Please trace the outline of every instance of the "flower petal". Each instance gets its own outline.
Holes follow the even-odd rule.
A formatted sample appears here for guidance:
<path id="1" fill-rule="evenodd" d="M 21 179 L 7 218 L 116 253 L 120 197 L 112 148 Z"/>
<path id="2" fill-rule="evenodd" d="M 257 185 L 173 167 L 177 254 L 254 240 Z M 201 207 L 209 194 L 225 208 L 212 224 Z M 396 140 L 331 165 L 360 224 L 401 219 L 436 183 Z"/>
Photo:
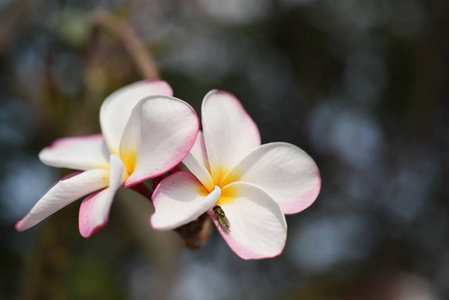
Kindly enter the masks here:
<path id="1" fill-rule="evenodd" d="M 208 170 L 209 170 L 209 164 L 204 140 L 204 136 L 202 131 L 198 131 L 198 134 L 194 144 L 190 152 L 195 159 Z"/>
<path id="2" fill-rule="evenodd" d="M 193 108 L 184 101 L 172 97 L 162 96 L 151 96 L 140 102 L 134 109 L 123 136 L 120 146 L 120 156 L 124 162 L 130 176 L 126 182 L 125 188 L 165 173 L 181 162 L 189 152 L 195 141 L 199 128 L 199 120 Z"/>
<path id="3" fill-rule="evenodd" d="M 164 179 L 154 191 L 152 199 L 155 208 L 155 212 L 151 217 L 150 221 L 153 228 L 160 230 L 171 230 L 194 220 L 213 206 L 220 196 L 221 192 L 218 186 L 210 193 L 204 188 L 200 181 L 191 174 L 184 172 L 178 172 Z"/>
<path id="4" fill-rule="evenodd" d="M 66 168 L 80 170 L 87 170 L 108 167 L 108 160 L 109 152 L 103 138 L 102 133 L 93 135 L 78 137 L 72 137 L 57 139 L 49 146 L 43 149 L 39 154 L 39 158 L 44 164 L 55 167 Z"/>
<path id="5" fill-rule="evenodd" d="M 231 184 L 223 188 L 221 197 L 217 204 L 221 206 L 230 224 L 229 230 L 222 227 L 211 209 L 208 213 L 222 236 L 231 249 L 243 259 L 261 259 L 274 257 L 280 255 L 284 248 L 286 240 L 287 228 L 285 217 L 277 203 L 264 191 L 256 186 L 249 184 L 240 182 Z"/>
<path id="6" fill-rule="evenodd" d="M 212 190 L 214 187 L 214 183 L 209 171 L 207 155 L 205 147 L 203 135 L 201 131 L 199 131 L 194 145 L 189 153 L 182 162 L 188 169 L 191 173 L 195 175 L 208 190 Z"/>
<path id="7" fill-rule="evenodd" d="M 105 226 L 108 220 L 108 216 L 114 195 L 120 186 L 122 186 L 126 178 L 126 171 L 123 162 L 116 155 L 111 155 L 110 160 L 109 186 L 103 190 L 90 195 L 83 200 L 80 207 L 79 220 L 79 229 L 82 236 L 86 238 L 89 237 L 97 232 Z"/>
<path id="8" fill-rule="evenodd" d="M 238 181 L 247 182 L 258 186 L 265 190 L 281 207 L 284 214 L 292 214 L 297 213 L 305 209 L 313 203 L 317 197 L 319 193 L 321 185 L 321 177 L 317 166 L 311 157 L 301 149 L 289 143 L 276 142 L 262 145 L 253 151 L 230 172 L 223 182 L 233 182 Z"/>
<path id="9" fill-rule="evenodd" d="M 153 95 L 163 95 L 172 96 L 173 92 L 170 86 L 166 82 L 158 80 L 153 81 L 145 80 L 128 85 L 116 91 L 106 98 L 101 107 L 100 114 L 100 124 L 107 144 L 111 153 L 119 156 L 119 147 L 121 139 L 127 123 L 131 115 L 132 110 L 139 101 L 144 98 Z"/>
<path id="10" fill-rule="evenodd" d="M 206 147 L 212 176 L 216 178 L 230 170 L 242 159 L 255 148 L 260 145 L 260 135 L 257 126 L 245 110 L 239 101 L 232 94 L 222 91 L 213 90 L 206 95 L 202 104 L 202 122 Z"/>
<path id="11" fill-rule="evenodd" d="M 42 197 L 25 217 L 16 224 L 16 230 L 23 231 L 37 224 L 52 214 L 76 200 L 86 195 L 103 188 L 108 185 L 108 170 L 104 169 L 96 169 L 74 174 L 76 175 L 67 176 L 59 181 Z"/>

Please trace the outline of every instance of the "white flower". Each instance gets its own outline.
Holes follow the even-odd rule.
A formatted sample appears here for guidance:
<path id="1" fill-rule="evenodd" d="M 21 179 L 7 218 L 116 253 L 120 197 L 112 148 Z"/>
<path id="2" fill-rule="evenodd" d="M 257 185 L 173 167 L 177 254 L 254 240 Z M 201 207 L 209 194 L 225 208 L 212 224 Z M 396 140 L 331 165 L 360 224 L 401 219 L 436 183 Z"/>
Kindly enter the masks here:
<path id="1" fill-rule="evenodd" d="M 233 251 L 243 259 L 257 259 L 273 257 L 279 255 L 285 246 L 287 227 L 284 214 L 298 213 L 311 205 L 319 194 L 321 183 L 319 171 L 314 161 L 302 150 L 292 144 L 284 143 L 272 143 L 261 145 L 258 128 L 237 99 L 229 93 L 220 91 L 212 91 L 206 95 L 202 105 L 202 122 L 204 134 L 199 133 L 194 146 L 183 162 L 192 174 L 185 172 L 178 172 L 163 180 L 154 192 L 152 197 L 155 211 L 151 218 L 151 224 L 155 229 L 168 230 L 178 227 L 194 220 L 207 211 L 222 236 Z"/>
<path id="2" fill-rule="evenodd" d="M 42 162 L 50 166 L 82 170 L 58 181 L 37 203 L 25 217 L 16 224 L 16 230 L 21 231 L 30 228 L 60 209 L 80 198 L 88 195 L 81 203 L 79 218 L 79 229 L 82 237 L 89 237 L 106 225 L 111 204 L 114 196 L 119 187 L 133 187 L 146 180 L 163 174 L 178 164 L 189 152 L 195 140 L 199 127 L 199 120 L 193 109 L 185 102 L 172 97 L 172 90 L 165 81 L 141 81 L 120 89 L 108 97 L 102 105 L 100 112 L 100 123 L 103 134 L 58 139 L 50 146 L 42 150 L 39 156 Z"/>

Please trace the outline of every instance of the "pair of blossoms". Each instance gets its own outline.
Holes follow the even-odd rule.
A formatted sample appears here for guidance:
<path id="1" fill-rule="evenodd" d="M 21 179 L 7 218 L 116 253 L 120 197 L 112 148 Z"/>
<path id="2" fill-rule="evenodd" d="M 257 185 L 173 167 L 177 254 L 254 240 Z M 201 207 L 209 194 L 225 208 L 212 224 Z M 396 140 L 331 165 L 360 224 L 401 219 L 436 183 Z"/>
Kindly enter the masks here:
<path id="1" fill-rule="evenodd" d="M 87 195 L 81 203 L 79 215 L 79 229 L 82 237 L 89 237 L 105 226 L 115 193 L 120 187 L 131 188 L 142 192 L 145 188 L 143 181 L 164 175 L 182 162 L 185 171 L 176 172 L 162 180 L 152 194 L 151 198 L 155 211 L 150 220 L 152 227 L 159 230 L 171 230 L 193 221 L 206 212 L 230 248 L 243 259 L 258 259 L 274 257 L 282 252 L 286 241 L 287 227 L 284 214 L 296 214 L 311 205 L 319 193 L 321 181 L 317 166 L 307 154 L 296 146 L 286 143 L 272 143 L 261 145 L 259 129 L 237 99 L 229 93 L 215 90 L 208 93 L 202 103 L 202 133 L 199 129 L 199 119 L 192 107 L 183 101 L 172 97 L 173 91 L 165 81 L 142 81 L 122 88 L 109 96 L 102 105 L 100 112 L 101 134 L 79 137 L 60 138 L 39 153 L 42 162 L 50 166 L 80 170 L 61 179 L 44 195 L 24 218 L 15 225 L 18 231 L 26 230 L 72 202 Z"/>

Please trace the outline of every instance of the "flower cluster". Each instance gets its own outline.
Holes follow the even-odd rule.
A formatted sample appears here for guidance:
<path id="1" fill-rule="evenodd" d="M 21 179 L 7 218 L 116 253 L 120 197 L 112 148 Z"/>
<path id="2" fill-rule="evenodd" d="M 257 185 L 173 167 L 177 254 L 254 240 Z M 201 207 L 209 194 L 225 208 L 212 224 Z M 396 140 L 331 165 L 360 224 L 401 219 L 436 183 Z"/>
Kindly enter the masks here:
<path id="1" fill-rule="evenodd" d="M 284 214 L 296 214 L 311 205 L 319 193 L 321 181 L 318 169 L 314 161 L 303 151 L 294 145 L 286 143 L 272 143 L 261 145 L 260 135 L 257 126 L 234 96 L 224 91 L 210 91 L 204 99 L 202 106 L 202 132 L 199 128 L 199 119 L 190 105 L 172 96 L 172 90 L 165 81 L 141 81 L 123 88 L 110 95 L 103 103 L 100 112 L 100 123 L 103 134 L 59 139 L 39 153 L 40 161 L 51 166 L 82 170 L 61 179 L 44 195 L 24 218 L 16 224 L 16 229 L 22 231 L 30 228 L 60 209 L 85 195 L 80 207 L 79 228 L 82 237 L 88 237 L 97 232 L 106 225 L 110 208 L 115 193 L 120 187 L 138 189 L 147 188 L 142 182 L 165 174 L 181 163 L 183 171 L 175 172 L 161 181 L 154 191 L 151 198 L 155 211 L 151 218 L 151 225 L 157 230 L 172 230 L 195 220 L 206 212 L 228 245 L 236 254 L 245 259 L 257 259 L 273 257 L 282 253 L 286 240 L 287 226 Z"/>

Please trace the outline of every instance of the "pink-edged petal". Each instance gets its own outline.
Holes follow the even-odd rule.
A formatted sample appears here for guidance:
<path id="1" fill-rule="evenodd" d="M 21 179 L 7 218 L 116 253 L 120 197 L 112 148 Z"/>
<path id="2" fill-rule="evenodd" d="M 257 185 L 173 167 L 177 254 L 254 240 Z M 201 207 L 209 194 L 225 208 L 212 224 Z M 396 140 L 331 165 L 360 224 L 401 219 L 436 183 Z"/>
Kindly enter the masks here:
<path id="1" fill-rule="evenodd" d="M 109 182 L 109 186 L 103 190 L 90 195 L 83 200 L 80 207 L 79 220 L 79 229 L 82 236 L 86 238 L 89 237 L 97 232 L 106 225 L 112 201 L 116 192 L 120 186 L 122 186 L 126 178 L 126 171 L 123 162 L 116 155 L 111 155 L 110 159 Z"/>
<path id="2" fill-rule="evenodd" d="M 155 212 L 151 217 L 150 221 L 153 228 L 160 230 L 171 230 L 194 220 L 211 208 L 220 197 L 221 191 L 219 187 L 215 187 L 210 193 L 204 188 L 200 181 L 190 174 L 185 172 L 178 172 L 168 177 L 162 181 L 153 193 L 152 201 L 155 208 Z"/>
<path id="3" fill-rule="evenodd" d="M 40 160 L 45 164 L 50 166 L 80 170 L 87 170 L 101 168 L 108 168 L 108 162 L 109 152 L 104 140 L 102 134 L 96 134 L 87 136 L 61 138 L 56 140 L 49 146 L 43 149 L 39 154 Z"/>
<path id="4" fill-rule="evenodd" d="M 140 100 L 151 95 L 163 95 L 172 96 L 173 92 L 170 86 L 166 82 L 159 80 L 152 81 L 144 80 L 126 86 L 116 91 L 106 98 L 101 107 L 100 114 L 100 124 L 107 144 L 111 153 L 119 156 L 119 147 L 122 136 L 133 109 Z"/>
<path id="5" fill-rule="evenodd" d="M 245 110 L 237 98 L 228 92 L 213 90 L 206 95 L 202 104 L 202 121 L 205 143 L 210 166 L 211 173 L 214 178 L 218 178 L 230 170 L 242 159 L 255 148 L 260 145 L 260 135 L 257 126 Z"/>
<path id="6" fill-rule="evenodd" d="M 300 148 L 288 143 L 277 142 L 262 145 L 256 149 L 237 165 L 224 181 L 238 181 L 247 182 L 258 186 L 264 189 L 281 207 L 284 214 L 292 214 L 297 213 L 307 208 L 314 202 L 318 195 L 321 187 L 321 177 L 317 166 L 312 158 Z"/>
<path id="7" fill-rule="evenodd" d="M 52 214 L 76 200 L 86 195 L 103 188 L 108 185 L 108 170 L 104 169 L 95 169 L 83 172 L 73 176 L 67 176 L 56 183 L 35 205 L 31 210 L 21 221 L 17 222 L 16 227 L 17 231 L 23 231 L 37 224 Z"/>
<path id="8" fill-rule="evenodd" d="M 286 240 L 287 228 L 285 217 L 277 203 L 264 191 L 256 186 L 245 183 L 233 183 L 223 188 L 222 193 L 222 197 L 218 202 L 225 214 L 230 224 L 229 230 L 222 227 L 215 216 L 213 210 L 209 210 L 208 212 L 218 230 L 231 249 L 239 256 L 244 259 L 259 259 L 275 257 L 281 254 L 284 248 Z"/>
<path id="9" fill-rule="evenodd" d="M 125 130 L 120 146 L 120 156 L 124 162 L 130 175 L 125 184 L 125 188 L 146 180 L 163 174 L 170 170 L 181 162 L 189 152 L 195 141 L 199 128 L 199 120 L 193 108 L 184 101 L 172 97 L 162 96 L 151 96 L 141 101 L 135 108 Z"/>
<path id="10" fill-rule="evenodd" d="M 212 190 L 214 186 L 213 180 L 210 174 L 208 164 L 207 155 L 205 147 L 203 135 L 201 131 L 199 131 L 194 145 L 189 153 L 182 162 L 192 174 L 194 174 L 208 190 Z"/>

